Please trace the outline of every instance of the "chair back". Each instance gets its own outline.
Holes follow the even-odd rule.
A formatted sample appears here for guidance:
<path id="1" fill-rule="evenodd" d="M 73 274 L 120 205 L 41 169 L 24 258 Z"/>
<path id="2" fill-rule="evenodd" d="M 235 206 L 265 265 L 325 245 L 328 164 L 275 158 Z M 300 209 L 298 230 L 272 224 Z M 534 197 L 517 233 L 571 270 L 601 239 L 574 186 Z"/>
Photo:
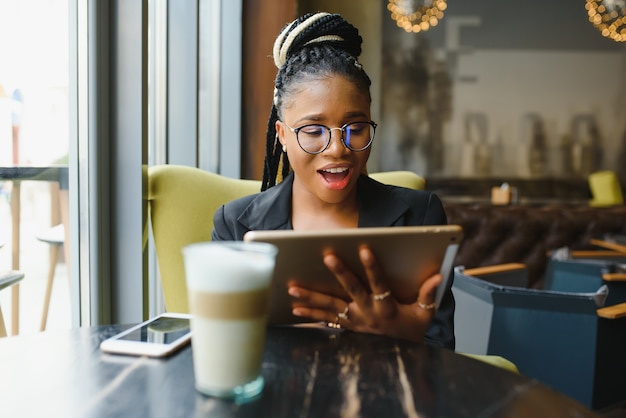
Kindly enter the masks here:
<path id="1" fill-rule="evenodd" d="M 261 181 L 233 179 L 192 167 L 172 165 L 159 165 L 148 168 L 148 207 L 157 257 L 166 309 L 171 312 L 188 312 L 187 293 L 182 252 L 182 247 L 195 242 L 210 241 L 213 227 L 213 215 L 220 206 L 229 201 L 260 191 Z"/>
<path id="2" fill-rule="evenodd" d="M 539 381 L 575 399 L 589 408 L 598 409 L 626 401 L 623 387 L 618 384 L 626 367 L 626 358 L 623 354 L 623 348 L 626 343 L 626 316 L 620 318 L 619 305 L 606 307 L 608 288 L 604 284 L 590 292 L 544 290 L 501 285 L 491 282 L 489 278 L 469 275 L 462 266 L 456 266 L 453 289 L 456 304 L 455 319 L 455 332 L 457 349 L 468 353 L 500 355 L 516 364 L 521 374 Z M 607 314 L 609 310 L 619 314 L 611 316 Z"/>
<path id="3" fill-rule="evenodd" d="M 606 170 L 592 173 L 588 177 L 589 186 L 593 196 L 593 198 L 590 202 L 590 206 L 601 207 L 623 205 L 624 203 L 621 185 L 619 179 L 614 171 Z"/>
<path id="4" fill-rule="evenodd" d="M 182 247 L 195 242 L 210 241 L 213 227 L 213 215 L 220 206 L 232 200 L 261 191 L 261 181 L 235 179 L 212 173 L 194 167 L 174 165 L 159 165 L 148 168 L 148 206 L 164 297 L 166 310 L 172 312 L 188 312 L 187 292 L 182 252 Z M 410 171 L 372 173 L 371 177 L 381 182 L 416 189 L 422 189 L 425 183 L 422 177 Z"/>
<path id="5" fill-rule="evenodd" d="M 408 171 L 401 170 L 397 171 L 378 172 L 369 174 L 370 177 L 384 184 L 404 187 L 417 190 L 421 190 L 425 189 L 425 179 L 414 172 Z"/>

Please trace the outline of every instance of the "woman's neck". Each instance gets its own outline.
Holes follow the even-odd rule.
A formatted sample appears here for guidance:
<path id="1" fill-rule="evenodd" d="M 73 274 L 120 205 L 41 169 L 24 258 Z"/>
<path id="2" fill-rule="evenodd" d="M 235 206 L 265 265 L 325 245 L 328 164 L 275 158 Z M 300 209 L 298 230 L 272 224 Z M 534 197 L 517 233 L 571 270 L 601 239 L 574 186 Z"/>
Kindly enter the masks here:
<path id="1" fill-rule="evenodd" d="M 353 228 L 358 227 L 358 222 L 359 218 L 356 194 L 356 190 L 350 196 L 350 198 L 338 203 L 330 203 L 322 201 L 312 194 L 305 190 L 298 188 L 294 188 L 292 193 L 291 214 L 291 222 L 294 230 L 336 229 L 337 228 Z"/>

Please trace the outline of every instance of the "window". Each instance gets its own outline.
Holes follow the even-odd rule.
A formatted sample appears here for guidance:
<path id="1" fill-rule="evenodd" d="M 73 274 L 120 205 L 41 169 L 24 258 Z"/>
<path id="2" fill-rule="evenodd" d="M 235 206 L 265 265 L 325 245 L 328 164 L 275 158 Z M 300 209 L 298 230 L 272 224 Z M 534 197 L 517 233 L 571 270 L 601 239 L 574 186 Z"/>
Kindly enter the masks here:
<path id="1" fill-rule="evenodd" d="M 18 0 L 3 0 L 0 4 L 0 54 L 2 61 L 0 68 L 0 167 L 11 168 L 20 167 L 38 170 L 52 165 L 67 164 L 69 145 L 69 98 L 70 94 L 68 48 L 69 25 L 68 0 L 36 0 L 25 2 Z M 52 259 L 51 245 L 41 240 L 51 226 L 61 223 L 61 212 L 68 207 L 59 205 L 59 182 L 11 178 L 9 174 L 0 183 L 0 242 L 5 243 L 0 250 L 0 270 L 18 268 L 25 273 L 25 278 L 15 290 L 4 290 L 0 295 L 10 335 L 36 332 L 45 325 L 46 329 L 67 328 L 71 325 L 70 298 L 67 282 L 68 273 L 61 250 L 59 259 Z M 49 266 L 54 268 L 52 291 L 55 298 L 50 304 L 48 318 L 42 319 Z M 18 217 L 10 209 L 19 202 Z M 19 315 L 12 311 L 19 306 Z"/>
<path id="2" fill-rule="evenodd" d="M 240 176 L 240 53 L 241 37 L 241 0 L 130 1 L 116 0 L 109 2 L 70 0 L 4 0 L 0 5 L 1 54 L 14 58 L 10 64 L 0 66 L 0 83 L 11 95 L 16 84 L 8 73 L 37 80 L 35 86 L 20 85 L 24 105 L 22 142 L 30 144 L 20 157 L 24 162 L 46 165 L 58 161 L 67 163 L 69 175 L 70 261 L 67 272 L 71 280 L 70 292 L 55 283 L 49 317 L 59 314 L 57 306 L 70 307 L 65 312 L 66 326 L 137 322 L 162 310 L 154 255 L 144 249 L 144 229 L 147 213 L 143 197 L 145 168 L 150 164 L 185 164 L 236 177 Z M 28 278 L 23 283 L 39 283 L 39 288 L 33 292 L 24 284 L 20 301 L 36 303 L 33 309 L 22 307 L 21 312 L 33 311 L 38 322 L 47 265 L 47 245 L 35 242 L 39 247 L 37 255 L 22 253 L 22 262 Z M 8 192 L 11 183 L 4 181 L 0 198 L 0 239 L 5 245 L 0 250 L 0 268 L 10 268 L 11 248 L 4 224 L 11 221 Z M 48 204 L 38 203 L 28 207 L 45 210 L 35 223 L 23 223 L 22 236 L 41 227 L 49 227 Z M 47 186 L 40 182 L 29 182 L 29 192 L 24 181 L 24 199 L 49 194 Z M 23 67 L 16 65 L 21 55 L 36 60 Z M 5 143 L 1 142 L 0 158 L 5 158 Z M 23 329 L 36 330 L 37 326 L 24 323 Z M 10 292 L 2 291 L 0 297 L 10 299 Z M 64 291 L 67 299 L 59 303 L 58 298 Z M 37 103 L 35 96 L 48 100 Z M 44 271 L 30 271 L 35 266 Z M 47 36 L 32 36 L 43 32 Z"/>

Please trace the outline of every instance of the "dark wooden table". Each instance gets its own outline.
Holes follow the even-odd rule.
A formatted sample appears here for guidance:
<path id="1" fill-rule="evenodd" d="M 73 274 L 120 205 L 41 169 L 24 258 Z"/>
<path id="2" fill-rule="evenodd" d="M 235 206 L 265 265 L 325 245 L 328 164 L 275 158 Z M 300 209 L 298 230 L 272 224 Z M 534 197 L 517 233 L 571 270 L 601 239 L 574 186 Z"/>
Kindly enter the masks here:
<path id="1" fill-rule="evenodd" d="M 98 349 L 99 342 L 126 327 L 103 326 L 65 331 L 50 331 L 31 336 L 0 338 L 0 417 L 294 417 L 533 417 L 590 417 L 594 415 L 576 402 L 534 381 L 453 352 L 384 337 L 346 332 L 342 333 L 310 328 L 269 327 L 262 370 L 266 383 L 262 397 L 249 403 L 240 405 L 203 396 L 194 389 L 192 348 L 188 346 L 168 359 L 106 355 Z"/>

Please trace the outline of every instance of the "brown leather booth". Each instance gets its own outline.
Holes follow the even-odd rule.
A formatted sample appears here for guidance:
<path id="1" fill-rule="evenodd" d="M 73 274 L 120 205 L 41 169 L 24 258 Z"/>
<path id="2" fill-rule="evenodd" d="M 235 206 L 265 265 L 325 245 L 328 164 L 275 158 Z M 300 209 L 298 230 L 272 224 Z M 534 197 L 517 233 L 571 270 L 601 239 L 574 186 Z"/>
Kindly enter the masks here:
<path id="1" fill-rule="evenodd" d="M 461 203 L 447 202 L 444 198 L 444 204 L 450 224 L 460 224 L 464 230 L 464 238 L 455 260 L 455 265 L 462 265 L 468 268 L 514 262 L 524 263 L 528 266 L 529 280 L 529 287 L 541 288 L 550 252 L 562 247 L 568 247 L 572 250 L 598 249 L 589 240 L 608 234 L 626 235 L 626 206 L 604 208 L 592 207 L 582 204 L 557 204 L 535 205 L 526 204 L 499 206 L 488 203 Z"/>

